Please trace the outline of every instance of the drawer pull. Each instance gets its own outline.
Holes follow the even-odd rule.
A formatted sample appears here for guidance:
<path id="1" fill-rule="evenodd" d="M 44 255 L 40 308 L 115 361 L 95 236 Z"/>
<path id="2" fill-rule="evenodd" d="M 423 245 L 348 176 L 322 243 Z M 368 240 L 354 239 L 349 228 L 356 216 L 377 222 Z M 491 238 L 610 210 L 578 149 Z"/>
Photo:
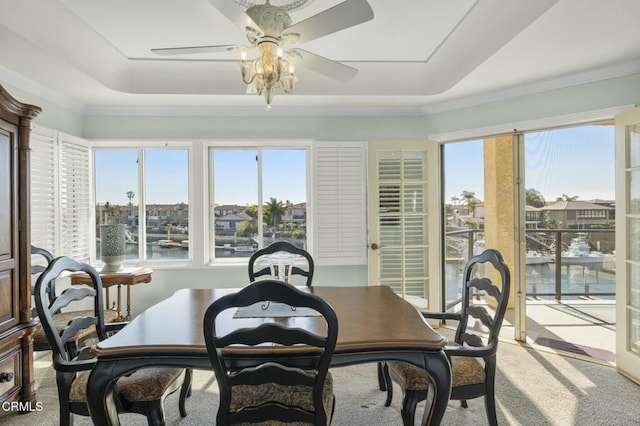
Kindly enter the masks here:
<path id="1" fill-rule="evenodd" d="M 0 374 L 0 383 L 9 382 L 13 380 L 14 374 L 13 372 L 3 372 L 1 373 Z"/>

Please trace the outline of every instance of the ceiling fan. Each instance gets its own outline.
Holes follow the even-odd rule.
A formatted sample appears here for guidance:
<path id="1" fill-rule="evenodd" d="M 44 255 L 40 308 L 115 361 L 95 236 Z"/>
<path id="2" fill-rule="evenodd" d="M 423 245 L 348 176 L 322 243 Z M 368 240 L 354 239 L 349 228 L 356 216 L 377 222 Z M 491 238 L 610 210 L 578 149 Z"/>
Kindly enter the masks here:
<path id="1" fill-rule="evenodd" d="M 247 93 L 257 93 L 264 96 L 269 108 L 276 89 L 280 89 L 287 93 L 291 92 L 297 79 L 294 66 L 299 65 L 331 78 L 341 81 L 348 81 L 358 73 L 358 69 L 296 47 L 285 50 L 284 45 L 298 45 L 362 23 L 372 19 L 374 15 L 371 7 L 367 0 L 347 0 L 293 25 L 288 10 L 296 10 L 314 0 L 293 0 L 280 6 L 271 4 L 272 0 L 258 4 L 245 0 L 209 0 L 223 15 L 245 32 L 249 45 L 217 45 L 150 49 L 157 55 L 173 55 L 238 51 L 241 57 L 241 72 L 243 80 L 248 86 Z M 259 48 L 260 56 L 251 62 L 247 62 L 247 51 L 254 48 Z M 245 11 L 239 3 L 249 6 Z"/>

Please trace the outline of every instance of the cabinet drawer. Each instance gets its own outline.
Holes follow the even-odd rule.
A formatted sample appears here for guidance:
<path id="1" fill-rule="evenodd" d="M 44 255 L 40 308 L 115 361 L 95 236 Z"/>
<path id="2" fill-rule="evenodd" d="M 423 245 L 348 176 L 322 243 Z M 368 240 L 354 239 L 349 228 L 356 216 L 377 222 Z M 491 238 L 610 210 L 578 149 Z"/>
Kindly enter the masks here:
<path id="1" fill-rule="evenodd" d="M 0 401 L 5 401 L 12 394 L 14 394 L 19 391 L 21 384 L 21 355 L 20 346 L 12 347 L 9 351 L 0 354 Z"/>

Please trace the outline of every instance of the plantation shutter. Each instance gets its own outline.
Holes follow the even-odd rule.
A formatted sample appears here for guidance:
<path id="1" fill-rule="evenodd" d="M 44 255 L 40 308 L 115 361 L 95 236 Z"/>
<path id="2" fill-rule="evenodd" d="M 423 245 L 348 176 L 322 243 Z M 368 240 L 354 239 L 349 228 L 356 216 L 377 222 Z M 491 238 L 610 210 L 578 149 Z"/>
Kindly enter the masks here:
<path id="1" fill-rule="evenodd" d="M 31 195 L 30 199 L 31 211 L 31 244 L 37 247 L 43 248 L 54 254 L 58 253 L 59 249 L 56 245 L 58 235 L 56 221 L 56 215 L 58 211 L 56 198 L 57 192 L 57 161 L 56 136 L 53 130 L 35 125 L 31 132 L 30 143 L 31 151 L 30 155 L 31 167 L 30 179 L 31 183 L 30 189 Z M 33 258 L 41 264 L 42 260 L 41 255 Z"/>
<path id="2" fill-rule="evenodd" d="M 90 258 L 90 220 L 91 216 L 90 175 L 90 153 L 88 141 L 59 132 L 60 154 L 60 198 L 61 220 L 61 253 L 80 261 L 89 262 Z"/>
<path id="3" fill-rule="evenodd" d="M 390 151 L 379 151 L 377 164 L 379 203 L 379 211 L 378 236 L 380 244 L 380 283 L 387 285 L 403 296 L 415 296 L 426 299 L 428 287 L 428 269 L 426 261 L 428 250 L 427 226 L 428 222 L 428 204 L 426 199 L 428 182 L 427 175 L 427 154 L 423 151 L 406 150 Z"/>
<path id="4" fill-rule="evenodd" d="M 30 141 L 31 181 L 30 185 L 31 197 L 31 244 L 48 250 L 56 256 L 66 255 L 81 261 L 89 262 L 89 223 L 91 210 L 90 193 L 90 155 L 88 141 L 41 126 L 34 126 L 31 133 Z M 42 263 L 42 258 L 38 256 L 33 259 Z"/>
<path id="5" fill-rule="evenodd" d="M 314 156 L 314 219 L 315 224 L 314 247 L 314 256 L 316 263 L 324 265 L 339 265 L 343 264 L 354 265 L 367 263 L 366 238 L 366 145 L 361 142 L 323 142 L 315 145 Z"/>

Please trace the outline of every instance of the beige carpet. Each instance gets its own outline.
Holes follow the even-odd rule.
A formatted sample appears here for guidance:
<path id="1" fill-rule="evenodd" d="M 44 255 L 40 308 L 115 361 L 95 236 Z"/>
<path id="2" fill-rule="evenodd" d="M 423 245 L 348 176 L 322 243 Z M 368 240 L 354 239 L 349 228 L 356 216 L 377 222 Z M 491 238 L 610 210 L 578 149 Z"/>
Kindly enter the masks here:
<path id="1" fill-rule="evenodd" d="M 498 421 L 505 425 L 640 425 L 640 387 L 620 375 L 611 367 L 545 352 L 539 352 L 510 343 L 502 343 L 499 350 L 497 388 Z M 348 426 L 400 425 L 400 391 L 396 390 L 393 406 L 383 407 L 385 394 L 377 389 L 375 364 L 333 368 L 337 402 L 333 425 Z M 172 395 L 165 403 L 167 425 L 191 426 L 214 425 L 217 405 L 217 387 L 211 372 L 198 370 L 194 376 L 193 396 L 187 401 L 188 417 L 180 418 L 177 407 L 177 395 Z M 58 425 L 58 412 L 56 387 L 49 356 L 36 360 L 37 394 L 44 407 L 43 411 L 20 415 L 13 413 L 0 413 L 0 424 L 8 426 Z M 469 409 L 462 409 L 457 401 L 450 402 L 443 421 L 444 425 L 487 425 L 482 398 L 469 401 Z M 146 425 L 145 419 L 138 415 L 123 415 L 120 422 L 126 426 Z M 91 425 L 88 418 L 75 416 L 75 426 Z M 422 413 L 424 403 L 418 406 L 418 418 Z"/>

